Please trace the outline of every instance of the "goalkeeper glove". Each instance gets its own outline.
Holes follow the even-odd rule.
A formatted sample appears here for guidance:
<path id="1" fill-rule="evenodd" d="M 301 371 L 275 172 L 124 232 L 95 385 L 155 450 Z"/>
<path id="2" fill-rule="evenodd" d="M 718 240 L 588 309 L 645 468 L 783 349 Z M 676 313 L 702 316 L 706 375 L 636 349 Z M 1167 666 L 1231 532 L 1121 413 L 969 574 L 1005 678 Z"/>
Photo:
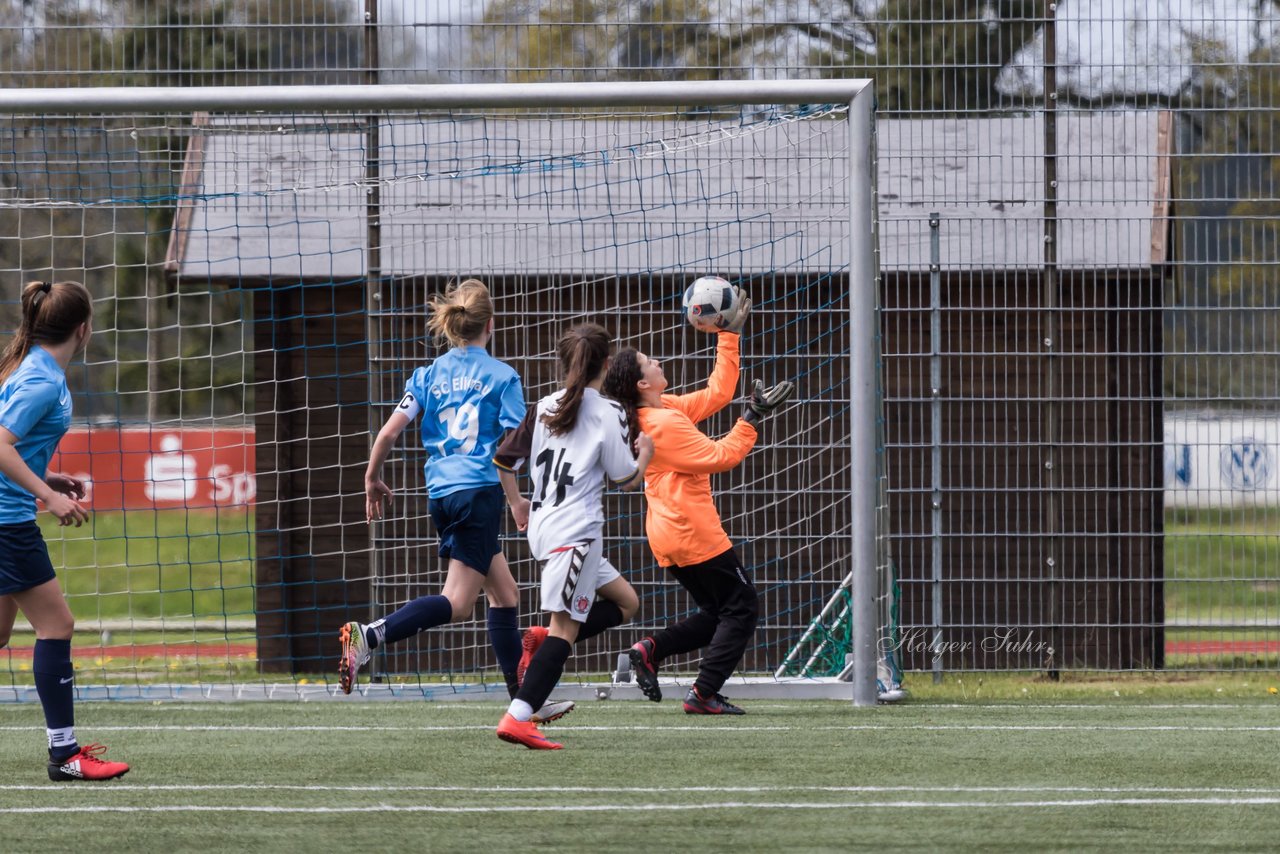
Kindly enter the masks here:
<path id="1" fill-rule="evenodd" d="M 737 334 L 741 334 L 752 308 L 752 300 L 744 294 L 739 287 L 735 285 L 734 287 L 739 296 L 739 306 L 738 311 L 732 322 L 725 325 L 722 330 Z"/>
<path id="2" fill-rule="evenodd" d="M 790 381 L 783 381 L 766 389 L 763 380 L 756 379 L 753 385 L 753 391 L 748 399 L 741 417 L 750 424 L 754 424 L 780 406 L 791 397 L 794 392 L 794 384 Z"/>

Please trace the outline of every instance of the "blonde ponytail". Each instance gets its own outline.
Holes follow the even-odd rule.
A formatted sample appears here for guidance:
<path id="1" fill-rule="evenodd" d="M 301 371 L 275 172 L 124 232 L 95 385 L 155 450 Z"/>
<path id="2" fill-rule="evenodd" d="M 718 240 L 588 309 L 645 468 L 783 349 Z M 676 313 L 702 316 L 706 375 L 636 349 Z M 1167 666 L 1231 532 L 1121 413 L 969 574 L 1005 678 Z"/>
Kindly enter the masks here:
<path id="1" fill-rule="evenodd" d="M 455 285 L 450 286 L 442 296 L 433 297 L 428 304 L 432 312 L 428 322 L 428 329 L 433 336 L 447 340 L 451 346 L 458 347 L 480 338 L 487 330 L 494 313 L 492 301 L 488 289 L 484 283 L 476 279 L 467 279 Z"/>

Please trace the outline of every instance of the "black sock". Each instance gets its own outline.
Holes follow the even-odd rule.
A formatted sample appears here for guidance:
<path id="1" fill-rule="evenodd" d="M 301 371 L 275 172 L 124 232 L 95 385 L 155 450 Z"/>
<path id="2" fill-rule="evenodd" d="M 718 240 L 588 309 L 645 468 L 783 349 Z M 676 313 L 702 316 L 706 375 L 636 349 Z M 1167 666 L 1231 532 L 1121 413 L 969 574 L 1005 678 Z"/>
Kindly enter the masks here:
<path id="1" fill-rule="evenodd" d="M 612 601 L 599 599 L 593 605 L 579 631 L 576 643 L 580 643 L 603 632 L 608 629 L 621 624 L 623 620 L 623 616 L 619 607 Z"/>
<path id="2" fill-rule="evenodd" d="M 522 654 L 521 637 L 518 627 L 516 606 L 506 608 L 489 606 L 487 610 L 487 628 L 491 644 L 508 689 L 510 698 L 514 698 L 517 688 L 517 667 Z"/>
<path id="3" fill-rule="evenodd" d="M 535 712 L 543 706 L 563 674 L 564 667 L 572 651 L 571 645 L 565 639 L 548 636 L 534 656 L 525 674 L 524 680 L 515 698 L 526 702 Z"/>
<path id="4" fill-rule="evenodd" d="M 34 644 L 32 669 L 37 692 L 45 716 L 51 758 L 60 761 L 80 751 L 74 737 L 74 670 L 71 658 L 71 641 L 67 639 L 37 639 Z"/>

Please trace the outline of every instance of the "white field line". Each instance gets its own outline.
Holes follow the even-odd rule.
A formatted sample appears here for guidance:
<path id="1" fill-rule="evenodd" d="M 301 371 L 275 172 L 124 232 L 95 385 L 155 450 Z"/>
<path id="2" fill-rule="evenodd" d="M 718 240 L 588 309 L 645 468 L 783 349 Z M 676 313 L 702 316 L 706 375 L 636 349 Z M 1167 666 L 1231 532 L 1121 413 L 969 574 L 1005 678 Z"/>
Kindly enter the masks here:
<path id="1" fill-rule="evenodd" d="M 1050 711 L 1057 710 L 1113 712 L 1139 712 L 1149 710 L 1231 710 L 1278 711 L 1280 707 L 1274 700 L 1254 703 L 1145 703 L 1135 700 L 1128 703 L 1025 703 L 1014 701 L 1003 703 L 940 703 L 922 702 L 878 709 L 878 713 L 888 715 L 908 709 L 932 712 L 942 710 Z M 364 711 L 380 713 L 412 703 L 414 710 L 490 713 L 499 702 L 504 709 L 508 701 L 495 695 L 470 701 L 435 702 L 416 697 L 408 697 L 398 701 L 371 703 L 337 697 L 334 702 L 341 704 L 344 711 Z M 206 701 L 195 703 L 174 700 L 120 701 L 85 700 L 77 702 L 77 707 L 126 708 L 148 707 L 166 712 L 177 711 L 204 712 L 216 708 L 219 715 L 228 712 L 258 713 L 264 701 Z M 798 700 L 787 702 L 750 702 L 750 710 L 802 710 L 805 703 L 820 703 L 828 706 L 838 700 Z M 630 700 L 616 703 L 579 701 L 581 707 L 605 713 L 632 713 L 635 704 Z M 39 704 L 23 702 L 0 702 L 0 712 L 32 714 Z M 301 702 L 290 698 L 271 702 L 278 706 Z"/>
<path id="2" fill-rule="evenodd" d="M 1003 801 L 892 801 L 825 803 L 821 804 L 782 802 L 765 803 L 736 801 L 700 804 L 640 804 L 628 803 L 585 805 L 555 805 L 555 813 L 632 812 L 673 812 L 746 809 L 811 810 L 893 809 L 1030 809 L 1091 807 L 1212 805 L 1217 806 L 1280 805 L 1280 797 L 1200 797 L 1196 798 L 1139 798 Z M 548 812 L 547 804 L 496 806 L 456 806 L 371 804 L 362 806 L 320 807 L 175 805 L 159 806 L 72 806 L 0 807 L 0 814 L 137 813 L 264 813 L 281 814 L 426 813 L 475 814 Z"/>
<path id="3" fill-rule="evenodd" d="M 734 725 L 719 727 L 712 725 L 591 725 L 556 727 L 556 732 L 693 732 L 724 734 L 807 732 L 902 731 L 1029 732 L 1280 732 L 1280 726 L 1142 725 L 946 725 L 916 724 L 878 725 L 874 724 L 858 725 L 851 724 L 838 726 Z M 94 725 L 81 728 L 97 732 L 429 732 L 492 731 L 496 725 L 459 724 L 412 726 L 261 725 Z M 0 732 L 33 732 L 41 727 L 34 726 L 0 726 Z"/>
<path id="4" fill-rule="evenodd" d="M 281 784 L 147 784 L 112 783 L 91 789 L 73 786 L 39 786 L 6 784 L 0 785 L 0 791 L 38 792 L 41 797 L 51 793 L 110 794 L 121 792 L 272 791 L 307 792 L 405 793 L 530 794 L 594 794 L 771 793 L 788 792 L 811 793 L 923 793 L 963 794 L 1000 793 L 1025 794 L 1033 793 L 1096 794 L 1171 794 L 1280 795 L 1280 788 L 1248 787 L 1178 787 L 1140 786 L 1095 787 L 1085 786 L 918 786 L 908 785 L 886 786 L 825 786 L 803 785 L 713 787 L 709 786 L 641 787 L 540 786 L 520 787 L 492 786 L 348 786 Z"/>

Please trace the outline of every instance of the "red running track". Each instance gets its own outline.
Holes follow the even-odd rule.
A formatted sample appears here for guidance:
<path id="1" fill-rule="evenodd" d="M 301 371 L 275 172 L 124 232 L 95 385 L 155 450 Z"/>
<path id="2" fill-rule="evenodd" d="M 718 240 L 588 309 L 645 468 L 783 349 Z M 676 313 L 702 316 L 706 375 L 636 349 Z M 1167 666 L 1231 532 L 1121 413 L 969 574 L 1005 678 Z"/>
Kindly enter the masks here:
<path id="1" fill-rule="evenodd" d="M 196 644 L 152 644 L 72 647 L 73 658 L 117 658 L 121 659 L 177 657 L 232 658 L 255 658 L 257 650 L 256 644 L 239 644 L 211 642 Z M 14 659 L 32 659 L 33 651 L 32 647 L 16 647 L 0 651 L 0 657 L 7 653 Z"/>

